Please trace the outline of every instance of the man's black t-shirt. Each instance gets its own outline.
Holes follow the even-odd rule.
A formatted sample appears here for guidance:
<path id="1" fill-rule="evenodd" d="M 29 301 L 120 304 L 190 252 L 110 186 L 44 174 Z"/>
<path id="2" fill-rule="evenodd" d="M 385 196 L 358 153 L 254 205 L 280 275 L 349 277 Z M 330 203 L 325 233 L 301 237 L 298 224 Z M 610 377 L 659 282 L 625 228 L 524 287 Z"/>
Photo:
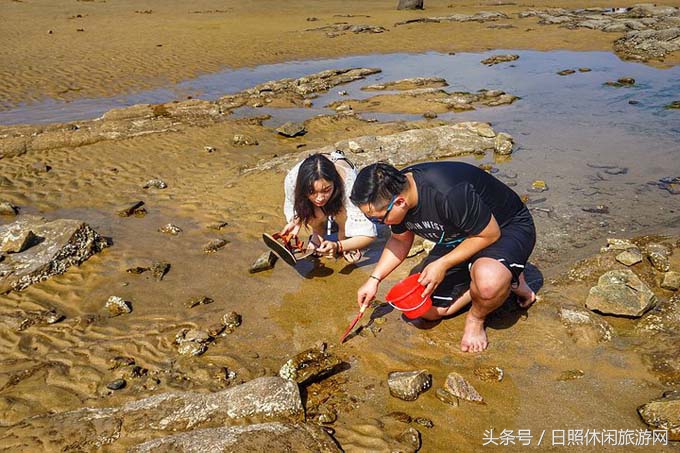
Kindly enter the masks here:
<path id="1" fill-rule="evenodd" d="M 453 245 L 470 235 L 477 235 L 489 224 L 492 213 L 501 228 L 506 224 L 525 207 L 518 195 L 510 188 L 486 172 L 470 164 L 459 162 L 434 162 L 413 165 L 402 170 L 402 173 L 412 173 L 418 191 L 418 205 L 408 212 L 401 224 L 390 226 L 393 233 L 400 234 L 408 230 L 424 238 L 439 244 Z"/>

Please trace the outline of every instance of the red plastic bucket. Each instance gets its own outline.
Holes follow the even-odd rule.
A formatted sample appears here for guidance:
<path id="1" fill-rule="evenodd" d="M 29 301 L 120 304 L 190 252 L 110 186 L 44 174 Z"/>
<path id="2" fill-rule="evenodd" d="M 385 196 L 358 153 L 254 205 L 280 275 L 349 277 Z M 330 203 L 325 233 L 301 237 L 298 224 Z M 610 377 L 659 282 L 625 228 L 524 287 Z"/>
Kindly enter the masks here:
<path id="1" fill-rule="evenodd" d="M 411 275 L 392 287 L 386 296 L 386 301 L 392 306 L 398 310 L 402 311 L 407 318 L 414 319 L 420 317 L 428 311 L 432 305 L 432 299 L 428 296 L 424 298 L 421 295 L 425 287 L 418 283 L 419 273 Z"/>

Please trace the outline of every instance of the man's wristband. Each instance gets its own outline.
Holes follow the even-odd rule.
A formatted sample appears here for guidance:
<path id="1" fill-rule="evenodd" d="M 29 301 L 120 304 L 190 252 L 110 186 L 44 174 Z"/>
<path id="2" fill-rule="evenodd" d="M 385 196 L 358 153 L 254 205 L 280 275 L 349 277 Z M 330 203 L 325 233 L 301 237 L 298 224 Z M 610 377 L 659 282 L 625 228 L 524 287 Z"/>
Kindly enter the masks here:
<path id="1" fill-rule="evenodd" d="M 368 277 L 376 280 L 379 282 L 383 281 L 382 280 L 382 279 L 376 276 L 372 275 L 371 275 Z"/>

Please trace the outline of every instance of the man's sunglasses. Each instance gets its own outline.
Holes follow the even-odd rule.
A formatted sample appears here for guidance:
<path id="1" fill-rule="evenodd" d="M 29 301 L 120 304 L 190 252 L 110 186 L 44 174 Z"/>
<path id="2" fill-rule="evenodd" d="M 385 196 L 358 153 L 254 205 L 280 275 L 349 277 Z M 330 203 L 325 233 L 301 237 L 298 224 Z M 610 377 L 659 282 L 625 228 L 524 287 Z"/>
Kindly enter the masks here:
<path id="1" fill-rule="evenodd" d="M 398 195 L 394 195 L 388 205 L 385 213 L 381 218 L 377 217 L 370 216 L 366 216 L 368 220 L 375 224 L 384 224 L 384 223 L 386 219 L 393 207 Z"/>

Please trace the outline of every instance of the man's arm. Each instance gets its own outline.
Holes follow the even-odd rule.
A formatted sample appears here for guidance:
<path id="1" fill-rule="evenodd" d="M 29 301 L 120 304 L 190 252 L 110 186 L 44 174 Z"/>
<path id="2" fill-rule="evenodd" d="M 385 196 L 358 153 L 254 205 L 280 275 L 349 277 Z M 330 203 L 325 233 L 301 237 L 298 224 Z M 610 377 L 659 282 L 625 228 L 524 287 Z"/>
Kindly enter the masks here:
<path id="1" fill-rule="evenodd" d="M 494 216 L 492 214 L 490 220 L 484 229 L 478 234 L 469 236 L 450 252 L 431 263 L 423 269 L 419 282 L 427 288 L 422 294 L 422 298 L 430 295 L 443 280 L 448 269 L 467 260 L 477 253 L 494 243 L 500 238 L 501 234 L 500 228 Z"/>
<path id="2" fill-rule="evenodd" d="M 412 245 L 414 238 L 414 234 L 410 230 L 400 234 L 393 234 L 387 242 L 380 258 L 372 274 L 357 292 L 357 301 L 360 306 L 367 304 L 374 299 L 379 283 L 404 261 Z"/>

